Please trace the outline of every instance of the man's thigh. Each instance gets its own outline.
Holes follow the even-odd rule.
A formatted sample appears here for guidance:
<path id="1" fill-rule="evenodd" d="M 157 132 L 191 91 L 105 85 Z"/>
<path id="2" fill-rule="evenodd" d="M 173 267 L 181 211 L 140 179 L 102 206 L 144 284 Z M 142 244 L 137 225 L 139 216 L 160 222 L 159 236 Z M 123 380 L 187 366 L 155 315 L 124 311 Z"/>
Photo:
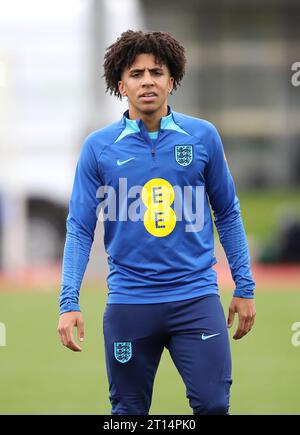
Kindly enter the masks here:
<path id="1" fill-rule="evenodd" d="M 106 307 L 103 320 L 103 325 L 107 370 L 112 408 L 112 413 L 148 413 L 151 403 L 154 379 L 165 343 L 165 337 L 163 329 L 164 321 L 164 310 L 156 304 L 144 305 L 111 304 Z"/>
<path id="2" fill-rule="evenodd" d="M 227 413 L 229 406 L 229 392 L 231 384 L 231 357 L 228 333 L 223 308 L 217 295 L 200 298 L 192 304 L 184 303 L 177 306 L 177 321 L 172 326 L 172 333 L 167 347 L 174 362 L 185 383 L 190 404 L 195 413 Z"/>

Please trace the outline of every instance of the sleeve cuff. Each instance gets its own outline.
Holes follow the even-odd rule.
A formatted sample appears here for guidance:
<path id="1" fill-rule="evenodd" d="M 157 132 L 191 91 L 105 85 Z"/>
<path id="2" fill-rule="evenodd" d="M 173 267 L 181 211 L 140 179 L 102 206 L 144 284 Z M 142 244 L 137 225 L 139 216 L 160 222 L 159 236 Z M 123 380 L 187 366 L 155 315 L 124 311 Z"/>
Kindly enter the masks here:
<path id="1" fill-rule="evenodd" d="M 60 308 L 60 315 L 66 312 L 77 311 L 81 311 L 79 304 L 73 303 L 68 302 L 68 303 L 63 304 Z"/>
<path id="2" fill-rule="evenodd" d="M 233 294 L 234 297 L 246 298 L 253 299 L 254 297 L 254 291 L 252 290 L 235 290 Z"/>

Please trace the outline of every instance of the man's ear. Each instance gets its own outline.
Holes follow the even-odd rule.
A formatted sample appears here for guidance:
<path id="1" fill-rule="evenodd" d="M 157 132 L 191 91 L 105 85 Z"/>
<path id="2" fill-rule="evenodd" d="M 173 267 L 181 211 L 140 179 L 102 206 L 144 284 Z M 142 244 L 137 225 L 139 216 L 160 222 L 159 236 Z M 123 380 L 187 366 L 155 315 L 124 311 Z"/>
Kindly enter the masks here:
<path id="1" fill-rule="evenodd" d="M 126 93 L 125 87 L 123 81 L 119 81 L 118 84 L 119 91 L 122 96 L 122 97 L 126 97 L 127 94 Z"/>
<path id="2" fill-rule="evenodd" d="M 172 93 L 172 92 L 174 85 L 174 78 L 172 77 L 170 77 L 169 82 L 168 93 Z"/>

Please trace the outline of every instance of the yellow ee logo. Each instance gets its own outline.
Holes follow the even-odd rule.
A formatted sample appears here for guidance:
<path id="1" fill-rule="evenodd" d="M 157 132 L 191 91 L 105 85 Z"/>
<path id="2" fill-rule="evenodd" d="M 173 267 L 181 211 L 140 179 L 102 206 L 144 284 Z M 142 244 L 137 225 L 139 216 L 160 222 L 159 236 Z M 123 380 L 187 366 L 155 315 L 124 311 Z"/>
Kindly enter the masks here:
<path id="1" fill-rule="evenodd" d="M 142 200 L 147 209 L 144 215 L 144 225 L 149 233 L 157 237 L 162 237 L 166 236 L 172 232 L 176 224 L 176 215 L 171 206 L 174 201 L 175 193 L 172 185 L 166 180 L 161 178 L 150 179 L 143 187 L 142 192 Z"/>

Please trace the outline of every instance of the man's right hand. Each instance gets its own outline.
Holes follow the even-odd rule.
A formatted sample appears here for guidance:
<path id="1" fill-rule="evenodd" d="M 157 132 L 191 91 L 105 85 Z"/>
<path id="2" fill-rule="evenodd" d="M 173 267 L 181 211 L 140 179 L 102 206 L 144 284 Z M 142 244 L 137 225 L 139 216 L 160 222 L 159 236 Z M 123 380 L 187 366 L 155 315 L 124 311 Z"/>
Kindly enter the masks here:
<path id="1" fill-rule="evenodd" d="M 79 341 L 83 342 L 84 338 L 84 321 L 81 312 L 77 311 L 73 311 L 71 312 L 67 312 L 60 315 L 57 331 L 59 333 L 62 344 L 70 349 L 75 352 L 81 352 L 82 350 L 80 346 L 75 342 L 73 334 L 73 329 L 76 325 L 77 329 L 77 334 Z"/>

